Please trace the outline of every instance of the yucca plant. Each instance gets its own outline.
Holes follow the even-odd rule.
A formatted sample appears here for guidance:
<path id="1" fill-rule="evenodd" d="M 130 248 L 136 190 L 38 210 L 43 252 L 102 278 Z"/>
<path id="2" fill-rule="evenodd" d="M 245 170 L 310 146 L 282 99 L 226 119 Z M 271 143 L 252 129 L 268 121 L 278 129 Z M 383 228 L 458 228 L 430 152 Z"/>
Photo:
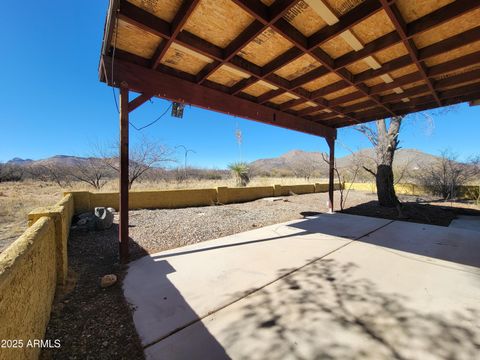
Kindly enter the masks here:
<path id="1" fill-rule="evenodd" d="M 237 162 L 235 163 L 229 164 L 228 166 L 236 180 L 236 182 L 237 186 L 241 187 L 245 187 L 250 182 L 249 173 L 249 168 L 247 163 L 241 162 Z"/>

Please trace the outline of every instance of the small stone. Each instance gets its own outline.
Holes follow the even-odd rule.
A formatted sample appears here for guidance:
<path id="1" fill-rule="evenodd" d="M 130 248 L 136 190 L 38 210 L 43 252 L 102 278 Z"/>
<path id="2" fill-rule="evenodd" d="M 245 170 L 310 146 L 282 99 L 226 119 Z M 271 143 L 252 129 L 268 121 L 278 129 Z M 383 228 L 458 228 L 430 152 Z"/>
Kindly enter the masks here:
<path id="1" fill-rule="evenodd" d="M 103 276 L 101 279 L 100 285 L 102 288 L 106 288 L 111 286 L 115 284 L 117 281 L 117 276 L 114 274 L 110 274 Z"/>

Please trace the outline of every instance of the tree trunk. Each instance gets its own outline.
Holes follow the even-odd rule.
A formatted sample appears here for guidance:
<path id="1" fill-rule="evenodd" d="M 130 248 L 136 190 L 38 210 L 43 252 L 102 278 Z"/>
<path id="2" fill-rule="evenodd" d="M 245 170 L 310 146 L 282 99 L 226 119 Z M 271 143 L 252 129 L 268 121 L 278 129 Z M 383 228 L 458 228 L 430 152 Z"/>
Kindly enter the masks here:
<path id="1" fill-rule="evenodd" d="M 377 167 L 376 177 L 377 195 L 380 206 L 391 207 L 399 207 L 400 203 L 395 193 L 394 184 L 394 177 L 392 167 L 395 151 L 398 145 L 398 134 L 401 122 L 401 118 L 392 118 L 388 131 L 387 130 L 385 120 L 378 120 L 376 125 L 377 125 L 378 142 L 376 147 Z"/>
<path id="2" fill-rule="evenodd" d="M 377 193 L 379 204 L 386 207 L 396 207 L 399 203 L 398 199 L 395 193 L 393 179 L 393 174 L 392 167 L 388 165 L 378 165 L 377 170 L 376 179 Z"/>

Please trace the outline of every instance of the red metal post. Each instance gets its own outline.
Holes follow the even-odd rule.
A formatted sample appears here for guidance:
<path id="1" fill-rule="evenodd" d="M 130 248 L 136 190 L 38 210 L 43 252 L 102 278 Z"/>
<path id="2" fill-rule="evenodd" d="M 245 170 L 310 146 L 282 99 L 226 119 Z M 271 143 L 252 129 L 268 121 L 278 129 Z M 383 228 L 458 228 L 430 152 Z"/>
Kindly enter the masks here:
<path id="1" fill-rule="evenodd" d="M 329 147 L 329 207 L 329 213 L 333 213 L 334 209 L 334 166 L 335 156 L 334 152 L 335 148 L 335 139 L 332 137 L 327 137 L 326 140 Z"/>
<path id="2" fill-rule="evenodd" d="M 120 172 L 120 182 L 119 186 L 120 190 L 119 201 L 120 222 L 119 227 L 119 249 L 120 261 L 127 264 L 129 256 L 129 247 L 128 221 L 129 173 L 129 91 L 126 84 L 122 83 L 120 90 Z"/>

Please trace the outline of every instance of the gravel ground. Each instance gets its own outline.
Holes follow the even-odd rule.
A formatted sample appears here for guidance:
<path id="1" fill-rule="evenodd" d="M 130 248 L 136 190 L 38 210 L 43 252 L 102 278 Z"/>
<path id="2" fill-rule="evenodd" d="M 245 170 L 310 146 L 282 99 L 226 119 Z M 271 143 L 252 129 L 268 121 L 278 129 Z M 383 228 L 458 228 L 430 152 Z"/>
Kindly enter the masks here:
<path id="1" fill-rule="evenodd" d="M 70 282 L 64 291 L 58 293 L 45 339 L 60 339 L 62 345 L 61 349 L 47 350 L 42 353 L 41 359 L 143 359 L 143 353 L 132 321 L 130 309 L 123 296 L 121 282 L 126 270 L 117 263 L 118 239 L 117 215 L 112 229 L 99 232 L 71 231 L 69 242 L 69 263 L 71 271 Z M 249 203 L 167 210 L 139 210 L 130 212 L 130 252 L 132 260 L 150 253 L 212 239 L 268 225 L 309 216 L 313 213 L 326 211 L 327 194 L 309 194 L 268 200 L 262 199 Z M 419 201 L 429 201 L 434 200 L 402 196 L 401 200 L 405 203 L 405 214 L 409 218 L 401 220 L 435 224 L 447 226 L 459 210 L 451 209 L 429 204 L 419 204 Z M 396 211 L 379 207 L 376 201 L 376 195 L 359 192 L 350 192 L 347 213 L 397 219 Z M 113 273 L 119 277 L 117 284 L 104 290 L 98 285 L 102 275 Z"/>
<path id="2" fill-rule="evenodd" d="M 328 211 L 326 204 L 327 198 L 326 194 L 312 194 L 266 199 L 262 199 L 248 203 L 178 209 L 146 210 L 130 211 L 130 237 L 148 252 L 155 252 L 234 234 L 273 224 L 295 219 L 300 219 L 309 214 Z"/>

